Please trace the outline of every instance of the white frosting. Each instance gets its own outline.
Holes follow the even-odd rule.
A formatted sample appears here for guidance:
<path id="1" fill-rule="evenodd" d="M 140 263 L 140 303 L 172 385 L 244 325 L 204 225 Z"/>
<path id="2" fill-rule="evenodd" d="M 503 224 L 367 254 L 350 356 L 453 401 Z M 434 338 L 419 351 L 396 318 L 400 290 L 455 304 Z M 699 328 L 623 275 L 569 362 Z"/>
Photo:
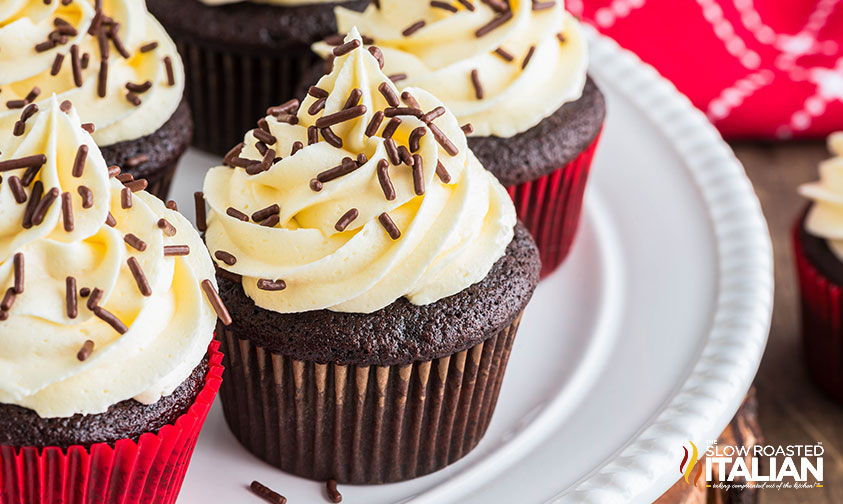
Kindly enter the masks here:
<path id="1" fill-rule="evenodd" d="M 175 45 L 158 22 L 146 11 L 145 2 L 138 0 L 103 0 L 103 11 L 120 24 L 119 36 L 130 55 L 130 59 L 123 59 L 112 42 L 108 66 L 108 84 L 105 97 L 98 97 L 98 77 L 100 69 L 100 54 L 97 38 L 87 33 L 95 16 L 93 0 L 77 0 L 65 6 L 58 0 L 46 5 L 41 1 L 8 0 L 0 3 L 0 131 L 10 130 L 20 114 L 20 109 L 8 109 L 7 102 L 24 98 L 36 86 L 42 90 L 35 103 L 40 103 L 54 94 L 61 100 L 68 99 L 76 105 L 83 122 L 93 122 L 97 129 L 93 136 L 98 145 L 106 146 L 143 137 L 159 129 L 173 114 L 181 101 L 184 89 L 184 70 Z M 47 51 L 37 52 L 34 46 L 46 40 L 55 27 L 53 22 L 57 17 L 66 21 L 76 29 L 77 35 Z M 78 44 L 80 56 L 87 53 L 91 62 L 82 72 L 82 87 L 75 86 L 71 61 L 71 47 Z M 138 94 L 142 102 L 137 107 L 127 100 L 125 84 L 152 82 L 151 90 Z M 164 59 L 167 55 L 171 58 L 174 74 L 175 85 L 169 85 Z M 53 77 L 51 70 L 57 54 L 65 55 L 60 72 Z M 158 49 L 143 53 L 139 52 L 142 46 L 153 41 L 158 43 Z"/>
<path id="2" fill-rule="evenodd" d="M 843 262 L 843 132 L 838 132 L 831 135 L 828 139 L 829 150 L 833 154 L 832 158 L 822 162 L 819 167 L 820 181 L 804 184 L 799 187 L 800 194 L 814 202 L 807 216 L 805 223 L 806 230 L 813 235 L 827 239 L 830 249 Z"/>
<path id="3" fill-rule="evenodd" d="M 0 322 L 0 402 L 30 408 L 43 418 L 100 413 L 115 403 L 132 398 L 144 403 L 154 403 L 182 383 L 203 358 L 213 333 L 216 315 L 200 287 L 201 280 L 214 278 L 213 267 L 195 230 L 183 216 L 166 208 L 159 199 L 142 191 L 134 193 L 132 208 L 121 208 L 122 183 L 108 177 L 106 164 L 92 137 L 82 129 L 75 108 L 68 113 L 60 112 L 57 99 L 51 98 L 38 105 L 43 109 L 27 120 L 25 134 L 14 137 L 8 129 L 0 135 L 0 161 L 44 153 L 47 159 L 37 176 L 48 192 L 52 187 L 71 194 L 74 220 L 73 231 L 65 231 L 60 198 L 49 209 L 42 223 L 25 230 L 21 225 L 27 203 L 17 204 L 10 189 L 9 176 L 22 176 L 24 169 L 6 171 L 0 190 L 0 287 L 3 293 L 14 284 L 14 255 L 21 252 L 25 260 L 25 291 L 17 296 L 5 320 Z M 122 335 L 85 306 L 87 299 L 78 297 L 78 316 L 70 319 L 66 310 L 66 277 L 75 276 L 78 289 L 99 287 L 104 293 L 99 305 L 117 316 L 129 329 Z M 152 296 L 143 296 L 126 262 L 131 256 L 137 259 L 151 287 Z M 88 158 L 81 178 L 71 174 L 80 145 L 88 146 Z M 188 256 L 163 256 L 164 245 L 189 245 L 191 252 Z M 143 253 L 127 245 L 123 237 L 130 232 L 148 244 Z M 84 209 L 78 189 L 82 184 L 92 190 L 94 206 Z M 76 354 L 88 339 L 96 344 L 89 359 L 80 362 Z M 178 230 L 174 237 L 166 236 L 156 224 L 163 216 Z M 118 223 L 113 228 L 105 224 L 109 209 Z"/>
<path id="4" fill-rule="evenodd" d="M 399 94 L 368 51 L 362 48 L 336 58 L 333 71 L 319 81 L 318 86 L 330 93 L 324 110 L 312 116 L 307 110 L 317 100 L 309 95 L 300 108 L 296 126 L 267 117 L 270 133 L 278 140 L 271 146 L 282 158 L 267 171 L 251 176 L 242 168 L 216 167 L 207 174 L 204 189 L 210 208 L 206 241 L 211 252 L 226 251 L 238 258 L 234 266 L 218 261 L 218 266 L 243 276 L 244 291 L 258 306 L 278 312 L 299 312 L 326 308 L 334 311 L 371 313 L 404 296 L 418 306 L 450 296 L 483 279 L 511 241 L 516 218 L 512 201 L 498 181 L 484 169 L 467 147 L 466 139 L 455 117 L 448 111 L 433 121 L 458 148 L 456 156 L 446 153 L 422 121 L 412 116 L 401 116 L 403 122 L 392 138 L 400 145 L 407 145 L 410 132 L 421 126 L 427 130 L 417 150 L 423 161 L 424 195 L 415 195 L 412 170 L 408 165 L 388 166 L 396 198 L 387 201 L 375 170 L 380 160 L 388 159 L 382 134 L 387 118 L 372 138 L 364 133 L 374 113 L 389 106 L 377 87 L 384 82 Z M 366 114 L 332 127 L 344 145 L 336 149 L 323 140 L 307 147 L 307 129 L 321 117 L 341 110 L 353 88 L 361 90 Z M 369 160 L 353 172 L 326 183 L 319 193 L 309 188 L 309 181 L 323 171 L 341 163 L 344 157 L 356 158 L 362 152 Z M 226 214 L 229 206 L 249 214 L 273 204 L 280 205 L 280 222 L 275 228 L 242 221 Z M 408 88 L 426 113 L 442 103 L 422 89 Z M 401 231 L 400 239 L 392 240 L 377 218 L 386 211 Z M 261 159 L 253 132 L 247 133 L 241 158 Z M 360 215 L 341 233 L 334 228 L 341 215 L 355 207 Z M 257 279 L 284 280 L 287 286 L 283 291 L 259 290 Z M 440 161 L 452 176 L 446 185 L 434 173 Z M 306 146 L 294 155 L 289 155 L 296 140 Z M 354 29 L 346 40 L 360 39 Z"/>
<path id="5" fill-rule="evenodd" d="M 448 2 L 458 9 L 456 13 L 430 6 L 430 2 L 410 2 L 395 0 L 382 0 L 379 8 L 373 3 L 362 13 L 337 6 L 336 13 L 339 30 L 344 33 L 355 27 L 362 33 L 374 39 L 374 44 L 383 50 L 385 61 L 384 72 L 388 75 L 403 73 L 409 77 L 399 85 L 424 88 L 443 101 L 462 123 L 472 123 L 475 136 L 510 137 L 529 129 L 567 103 L 580 98 L 586 80 L 587 48 L 579 22 L 565 11 L 561 0 L 552 8 L 534 11 L 530 1 L 511 1 L 513 18 L 480 38 L 474 33 L 499 15 L 484 2 L 475 2 L 475 11 L 466 10 L 458 1 Z M 476 69 L 483 89 L 483 99 L 477 98 L 471 75 Z M 420 20 L 425 21 L 425 26 L 408 36 L 402 35 L 403 30 Z M 314 45 L 314 51 L 325 57 L 332 47 L 322 41 Z M 514 57 L 508 62 L 495 52 L 499 47 Z M 536 48 L 526 67 L 521 67 L 531 47 Z M 560 33 L 564 35 L 564 43 L 556 36 Z"/>

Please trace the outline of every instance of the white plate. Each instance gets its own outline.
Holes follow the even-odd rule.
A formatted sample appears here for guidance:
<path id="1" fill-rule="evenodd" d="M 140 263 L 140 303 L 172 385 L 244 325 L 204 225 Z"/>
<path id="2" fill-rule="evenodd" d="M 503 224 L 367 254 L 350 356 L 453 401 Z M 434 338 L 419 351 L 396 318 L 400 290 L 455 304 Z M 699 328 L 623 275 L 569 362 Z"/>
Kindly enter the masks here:
<path id="1" fill-rule="evenodd" d="M 408 482 L 378 486 L 340 486 L 346 502 L 372 504 L 398 502 L 429 503 L 460 502 L 650 502 L 677 481 L 682 447 L 689 439 L 702 448 L 726 426 L 752 381 L 763 351 L 771 317 L 773 281 L 771 244 L 759 205 L 740 164 L 703 116 L 655 71 L 611 41 L 590 30 L 591 72 L 608 97 L 608 119 L 590 183 L 582 228 L 571 255 L 563 267 L 539 286 L 519 331 L 495 415 L 484 439 L 472 453 L 445 470 Z M 242 449 L 226 428 L 218 403 L 210 414 L 185 481 L 180 503 L 251 502 L 246 487 L 255 478 L 285 494 L 291 503 L 321 502 L 325 484 L 288 476 L 258 460 Z M 190 151 L 174 182 L 174 195 L 183 209 L 192 209 L 192 191 L 200 189 L 204 168 L 217 163 L 214 158 Z"/>

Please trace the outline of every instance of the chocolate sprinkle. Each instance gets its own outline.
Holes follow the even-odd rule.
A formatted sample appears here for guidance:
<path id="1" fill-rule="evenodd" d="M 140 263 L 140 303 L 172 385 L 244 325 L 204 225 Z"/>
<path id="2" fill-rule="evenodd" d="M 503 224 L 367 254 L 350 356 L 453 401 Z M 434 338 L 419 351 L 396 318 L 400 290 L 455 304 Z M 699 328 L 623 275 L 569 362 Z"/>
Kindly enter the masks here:
<path id="1" fill-rule="evenodd" d="M 207 230 L 206 213 L 205 205 L 204 196 L 203 192 L 199 191 L 194 193 L 196 224 L 198 230 L 203 232 Z"/>
<path id="2" fill-rule="evenodd" d="M 188 255 L 190 251 L 188 245 L 165 245 L 163 252 L 164 256 L 184 256 Z"/>
<path id="3" fill-rule="evenodd" d="M 86 340 L 82 347 L 80 349 L 77 354 L 77 358 L 81 363 L 88 359 L 91 355 L 93 351 L 94 347 L 94 342 L 91 340 Z"/>
<path id="4" fill-rule="evenodd" d="M 342 148 L 343 144 L 342 139 L 333 132 L 330 127 L 320 128 L 320 130 L 326 142 L 336 148 Z M 349 110 L 354 110 L 352 109 L 346 109 Z"/>
<path id="5" fill-rule="evenodd" d="M 81 128 L 90 134 L 94 133 L 95 129 L 95 127 L 93 123 L 81 123 Z"/>
<path id="6" fill-rule="evenodd" d="M 280 212 L 280 208 L 278 204 L 273 204 L 253 213 L 251 217 L 253 221 L 258 222 L 264 221 L 264 220 L 273 215 L 278 215 Z"/>
<path id="7" fill-rule="evenodd" d="M 527 54 L 524 59 L 521 66 L 522 70 L 526 68 L 530 61 L 535 51 L 536 47 L 537 46 L 533 45 L 529 49 Z M 534 5 L 535 7 L 535 2 Z"/>
<path id="8" fill-rule="evenodd" d="M 387 138 L 384 142 L 385 149 L 389 158 L 390 162 L 394 165 L 400 165 L 401 161 L 395 142 L 392 138 Z"/>
<path id="9" fill-rule="evenodd" d="M 501 26 L 513 18 L 513 13 L 511 10 L 507 10 L 507 11 L 498 16 L 480 28 L 475 32 L 475 36 L 479 38 L 484 36 Z"/>
<path id="10" fill-rule="evenodd" d="M 348 42 L 342 44 L 334 48 L 332 52 L 335 57 L 338 57 L 346 54 L 357 48 L 361 46 L 361 41 L 358 39 L 353 39 Z"/>
<path id="11" fill-rule="evenodd" d="M 121 168 L 117 165 L 113 165 L 108 167 L 108 172 L 109 178 L 113 178 L 119 176 L 121 172 Z"/>
<path id="12" fill-rule="evenodd" d="M 77 297 L 77 292 L 76 279 L 69 275 L 66 279 L 66 308 L 67 316 L 72 319 L 76 318 L 78 314 Z"/>
<path id="13" fill-rule="evenodd" d="M 348 174 L 359 168 L 359 166 L 349 157 L 344 157 L 341 164 L 319 173 L 316 178 L 317 181 L 323 183 L 330 181 Z"/>
<path id="14" fill-rule="evenodd" d="M 365 134 L 370 137 L 375 136 L 384 118 L 383 112 L 379 110 L 372 117 L 365 131 Z"/>
<path id="15" fill-rule="evenodd" d="M 319 98 L 311 104 L 307 111 L 311 115 L 315 115 L 319 112 L 324 109 L 326 102 L 326 98 Z"/>
<path id="16" fill-rule="evenodd" d="M 99 318 L 107 323 L 120 334 L 125 334 L 128 330 L 127 326 L 115 315 L 100 306 L 96 306 L 93 310 L 94 314 Z"/>
<path id="17" fill-rule="evenodd" d="M 0 308 L 4 311 L 9 311 L 13 305 L 16 299 L 16 293 L 14 287 L 9 287 L 6 291 L 2 300 L 0 303 Z"/>
<path id="18" fill-rule="evenodd" d="M 263 499 L 272 504 L 286 504 L 287 500 L 284 496 L 275 492 L 257 481 L 253 481 L 249 487 L 252 492 Z"/>
<path id="19" fill-rule="evenodd" d="M 341 110 L 335 113 L 323 116 L 315 121 L 315 126 L 318 128 L 323 129 L 363 115 L 367 112 L 367 107 L 364 105 L 359 105 Z"/>
<path id="20" fill-rule="evenodd" d="M 420 109 L 416 108 L 404 107 L 389 107 L 383 110 L 386 117 L 403 116 L 413 116 L 419 118 L 424 114 Z"/>
<path id="21" fill-rule="evenodd" d="M 110 210 L 107 214 L 107 215 L 105 223 L 111 227 L 116 227 L 117 223 L 116 220 Z"/>
<path id="22" fill-rule="evenodd" d="M 43 183 L 39 180 L 34 185 L 30 195 L 29 201 L 25 209 L 23 217 L 22 226 L 24 229 L 28 229 L 32 227 L 32 217 L 36 208 L 40 202 L 43 194 Z"/>
<path id="23" fill-rule="evenodd" d="M 336 504 L 342 502 L 342 496 L 337 489 L 337 481 L 334 479 L 329 479 L 326 483 L 327 492 L 332 502 Z"/>
<path id="24" fill-rule="evenodd" d="M 442 161 L 437 161 L 436 173 L 442 182 L 446 184 L 450 183 L 451 177 L 449 173 L 441 162 Z"/>
<path id="25" fill-rule="evenodd" d="M 544 1 L 532 0 L 532 11 L 539 11 L 547 9 L 552 8 L 556 5 L 556 1 Z"/>
<path id="26" fill-rule="evenodd" d="M 370 46 L 368 49 L 369 53 L 375 58 L 378 63 L 380 69 L 383 69 L 384 63 L 384 59 L 382 51 L 376 46 Z"/>
<path id="27" fill-rule="evenodd" d="M 252 130 L 254 137 L 267 145 L 274 145 L 277 140 L 274 136 L 260 128 Z"/>
<path id="28" fill-rule="evenodd" d="M 177 232 L 176 228 L 168 221 L 164 218 L 162 218 L 157 221 L 157 227 L 162 230 L 164 234 L 171 237 L 175 235 Z"/>
<path id="29" fill-rule="evenodd" d="M 335 229 L 340 232 L 343 232 L 351 222 L 352 222 L 358 217 L 359 213 L 356 208 L 352 208 L 342 215 L 335 225 Z"/>
<path id="30" fill-rule="evenodd" d="M 378 219 L 381 224 L 393 240 L 399 239 L 401 235 L 400 231 L 391 218 L 385 211 L 379 215 Z"/>
<path id="31" fill-rule="evenodd" d="M 261 222 L 260 225 L 266 227 L 273 227 L 279 223 L 281 218 L 277 215 L 273 215 Z"/>
<path id="32" fill-rule="evenodd" d="M 146 243 L 135 235 L 131 233 L 129 233 L 124 236 L 124 241 L 129 245 L 137 250 L 141 252 L 145 251 L 147 247 Z"/>
<path id="33" fill-rule="evenodd" d="M 222 250 L 218 250 L 214 253 L 214 257 L 219 260 L 230 266 L 235 264 L 237 261 L 236 257 L 232 254 L 228 252 Z"/>
<path id="34" fill-rule="evenodd" d="M 25 265 L 23 253 L 19 252 L 14 255 L 13 263 L 14 261 L 14 289 L 17 294 L 20 294 L 24 292 L 25 269 L 24 266 Z"/>
<path id="35" fill-rule="evenodd" d="M 296 154 L 299 150 L 300 150 L 305 146 L 299 141 L 295 141 L 292 145 L 291 153 L 290 154 L 291 156 Z"/>
<path id="36" fill-rule="evenodd" d="M 452 156 L 457 155 L 459 151 L 455 145 L 451 141 L 435 124 L 431 123 L 428 126 L 437 142 L 441 145 L 446 152 Z"/>
<path id="37" fill-rule="evenodd" d="M 404 80 L 408 77 L 406 73 L 395 73 L 397 74 L 392 74 L 387 77 L 394 83 L 399 81 Z"/>
<path id="38" fill-rule="evenodd" d="M 167 75 L 167 79 L 168 85 L 173 86 L 175 85 L 175 81 L 173 65 L 171 58 L 168 55 L 163 58 Z"/>
<path id="39" fill-rule="evenodd" d="M 145 153 L 140 154 L 132 157 L 127 160 L 126 163 L 127 166 L 132 168 L 136 167 L 149 160 L 149 155 Z"/>
<path id="40" fill-rule="evenodd" d="M 359 101 L 362 96 L 362 91 L 358 88 L 354 88 L 350 93 L 345 104 L 344 103 L 343 109 L 349 109 L 353 107 L 357 106 Z"/>
<path id="41" fill-rule="evenodd" d="M 202 288 L 222 323 L 226 326 L 230 325 L 232 321 L 231 317 L 224 305 L 217 291 L 212 283 L 210 279 L 206 279 L 201 282 Z"/>
<path id="42" fill-rule="evenodd" d="M 400 103 L 399 97 L 392 87 L 387 82 L 382 82 L 378 87 L 379 92 L 383 95 L 388 104 L 392 107 L 398 107 Z"/>
<path id="43" fill-rule="evenodd" d="M 84 171 L 85 164 L 87 159 L 88 151 L 88 145 L 80 145 L 77 151 L 72 171 L 72 175 L 77 178 L 81 177 Z"/>
<path id="44" fill-rule="evenodd" d="M 158 44 L 157 40 L 152 42 L 148 43 L 141 46 L 139 50 L 141 53 L 145 53 L 153 50 L 157 48 Z"/>
<path id="45" fill-rule="evenodd" d="M 329 92 L 325 90 L 314 85 L 309 87 L 308 92 L 309 95 L 315 98 L 326 98 L 329 96 Z"/>
<path id="46" fill-rule="evenodd" d="M 149 182 L 145 179 L 139 179 L 135 180 L 125 183 L 125 187 L 129 189 L 132 192 L 136 192 L 141 191 L 147 188 Z"/>
<path id="47" fill-rule="evenodd" d="M 378 162 L 376 171 L 379 183 L 384 193 L 385 198 L 390 201 L 395 200 L 396 194 L 388 172 L 389 164 L 387 160 L 381 158 Z"/>
<path id="48" fill-rule="evenodd" d="M 232 207 L 227 207 L 226 214 L 241 221 L 245 222 L 249 222 L 249 216 L 244 213 Z"/>
<path id="49" fill-rule="evenodd" d="M 12 193 L 17 203 L 21 204 L 27 201 L 27 196 L 19 177 L 15 175 L 9 177 L 8 182 Z"/>
<path id="50" fill-rule="evenodd" d="M 402 100 L 411 108 L 416 109 L 421 109 L 421 107 L 417 100 L 408 92 L 410 91 L 404 91 L 401 95 Z"/>
<path id="51" fill-rule="evenodd" d="M 126 98 L 131 104 L 135 106 L 139 106 L 141 103 L 141 99 L 133 92 L 131 91 L 126 94 Z"/>
<path id="52" fill-rule="evenodd" d="M 474 130 L 473 126 L 471 123 L 467 123 L 461 126 L 461 130 L 467 135 L 473 134 Z"/>
<path id="53" fill-rule="evenodd" d="M 36 226 L 41 224 L 51 206 L 59 196 L 59 189 L 55 187 L 48 190 L 35 209 L 32 216 L 32 224 Z"/>
<path id="54" fill-rule="evenodd" d="M 262 290 L 269 291 L 280 291 L 286 289 L 286 284 L 284 280 L 279 280 L 259 279 L 257 282 L 257 287 Z"/>
<path id="55" fill-rule="evenodd" d="M 412 167 L 414 162 L 412 156 L 406 146 L 400 145 L 398 148 L 398 153 L 401 160 L 407 165 Z"/>
<path id="56" fill-rule="evenodd" d="M 512 62 L 514 60 L 514 56 L 510 53 L 501 47 L 498 47 L 494 52 L 506 61 L 508 62 Z"/>
<path id="57" fill-rule="evenodd" d="M 420 119 L 425 123 L 429 123 L 439 117 L 446 113 L 446 109 L 442 106 L 437 106 L 436 108 L 422 115 Z"/>
<path id="58" fill-rule="evenodd" d="M 231 161 L 238 157 L 242 151 L 245 146 L 244 142 L 240 142 L 229 150 L 225 156 L 223 160 L 223 165 L 228 166 L 232 166 Z"/>
<path id="59" fill-rule="evenodd" d="M 173 200 L 168 200 L 165 204 L 166 208 L 177 212 L 178 211 L 178 207 L 177 203 Z"/>
<path id="60" fill-rule="evenodd" d="M 400 118 L 396 117 L 392 117 L 384 129 L 381 136 L 384 138 L 391 138 L 395 132 L 402 122 Z"/>
<path id="61" fill-rule="evenodd" d="M 318 129 L 314 126 L 309 126 L 307 130 L 307 133 L 308 145 L 312 145 L 317 143 L 318 141 Z"/>
<path id="62" fill-rule="evenodd" d="M 423 169 L 423 164 L 421 156 L 418 154 L 413 154 L 413 163 L 412 170 L 414 186 L 414 190 L 416 195 L 423 195 L 425 191 L 425 187 Z"/>
<path id="63" fill-rule="evenodd" d="M 475 95 L 478 100 L 483 99 L 484 95 L 484 91 L 482 85 L 479 78 L 479 74 L 477 69 L 472 69 L 471 74 L 471 78 L 472 84 L 475 90 Z"/>
<path id="64" fill-rule="evenodd" d="M 85 209 L 91 208 L 93 205 L 93 194 L 91 190 L 87 186 L 81 185 L 76 189 L 82 199 L 82 208 Z"/>
<path id="65" fill-rule="evenodd" d="M 434 8 L 439 8 L 454 13 L 458 12 L 458 9 L 447 2 L 434 0 L 430 2 L 430 6 Z"/>
<path id="66" fill-rule="evenodd" d="M 152 291 L 147 279 L 139 263 L 133 255 L 127 261 L 128 266 L 142 295 L 148 297 L 152 295 Z"/>
<path id="67" fill-rule="evenodd" d="M 403 30 L 402 35 L 406 37 L 410 36 L 425 26 L 426 22 L 423 20 L 419 20 Z"/>
<path id="68" fill-rule="evenodd" d="M 317 192 L 321 191 L 323 187 L 323 184 L 317 179 L 315 178 L 310 180 L 309 186 L 312 191 Z"/>
<path id="69" fill-rule="evenodd" d="M 80 87 L 83 85 L 82 74 L 82 68 L 81 63 L 79 57 L 79 45 L 73 44 L 70 49 L 71 61 L 71 65 L 74 82 L 76 87 Z"/>
<path id="70" fill-rule="evenodd" d="M 102 290 L 95 287 L 92 291 L 90 296 L 87 301 L 86 305 L 89 310 L 93 311 L 97 306 L 104 294 Z"/>
<path id="71" fill-rule="evenodd" d="M 565 43 L 567 40 L 565 36 L 562 32 L 558 32 L 556 36 L 558 40 L 562 43 Z"/>
<path id="72" fill-rule="evenodd" d="M 368 162 L 368 159 L 365 153 L 358 153 L 356 160 L 358 166 L 362 166 Z"/>
<path id="73" fill-rule="evenodd" d="M 4 160 L 6 161 L 0 161 L 0 172 L 23 168 L 39 167 L 48 161 L 44 154 L 37 154 L 14 159 Z"/>
<path id="74" fill-rule="evenodd" d="M 72 202 L 71 195 L 68 191 L 61 194 L 62 204 L 61 208 L 62 212 L 64 228 L 66 232 L 72 232 L 74 229 L 74 220 Z"/>
<path id="75" fill-rule="evenodd" d="M 79 290 L 79 296 L 84 298 L 89 296 L 91 292 L 90 288 L 86 287 L 84 287 Z"/>
<path id="76" fill-rule="evenodd" d="M 103 59 L 100 63 L 100 69 L 98 75 L 98 81 L 97 92 L 98 96 L 102 98 L 106 96 L 107 89 L 108 75 L 108 59 Z"/>
<path id="77" fill-rule="evenodd" d="M 63 53 L 57 53 L 51 68 L 51 75 L 53 76 L 57 75 L 60 71 L 65 57 Z"/>
<path id="78" fill-rule="evenodd" d="M 128 209 L 132 207 L 133 203 L 132 191 L 129 188 L 125 187 L 121 190 L 121 205 L 123 209 Z"/>
<path id="79" fill-rule="evenodd" d="M 411 152 L 415 152 L 419 150 L 420 146 L 420 139 L 426 135 L 427 129 L 421 126 L 414 129 L 411 133 L 409 137 L 409 147 Z"/>
<path id="80" fill-rule="evenodd" d="M 69 100 L 65 100 L 61 102 L 60 106 L 60 110 L 63 112 L 67 113 L 71 110 L 72 106 L 72 104 Z"/>

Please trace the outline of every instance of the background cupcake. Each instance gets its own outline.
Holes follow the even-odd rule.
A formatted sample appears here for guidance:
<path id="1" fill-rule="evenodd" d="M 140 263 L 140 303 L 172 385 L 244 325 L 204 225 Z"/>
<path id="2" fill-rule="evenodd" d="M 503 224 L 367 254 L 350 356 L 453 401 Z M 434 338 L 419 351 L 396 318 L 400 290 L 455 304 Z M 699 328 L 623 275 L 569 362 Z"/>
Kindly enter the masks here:
<path id="1" fill-rule="evenodd" d="M 188 106 L 183 100 L 184 81 L 183 68 L 174 44 L 139 0 L 77 0 L 45 2 L 38 1 L 4 2 L 0 7 L 0 125 L 1 131 L 15 131 L 32 112 L 54 93 L 61 100 L 72 100 L 109 165 L 116 165 L 136 178 L 147 178 L 150 192 L 162 198 L 166 196 L 177 162 L 189 145 L 193 127 Z"/>
<path id="2" fill-rule="evenodd" d="M 110 177 L 105 161 L 70 103 L 51 98 L 26 120 L 20 136 L 7 129 L 0 133 L 0 171 L 4 172 L 0 195 L 4 229 L 0 243 L 0 282 L 4 291 L 0 308 L 0 465 L 4 472 L 0 487 L 3 502 L 118 502 L 138 498 L 143 502 L 174 502 L 199 432 L 218 387 L 222 371 L 217 344 L 210 344 L 217 317 L 207 294 L 214 295 L 213 267 L 198 236 L 187 220 L 132 182 L 124 184 Z M 35 174 L 28 188 L 20 180 L 33 169 Z"/>
<path id="3" fill-rule="evenodd" d="M 319 0 L 167 0 L 147 0 L 149 7 L 176 41 L 187 67 L 187 92 L 196 121 L 194 145 L 204 150 L 221 155 L 242 139 L 242 133 L 252 125 L 255 118 L 265 115 L 267 107 L 293 98 L 296 85 L 317 59 L 309 49 L 310 44 L 336 31 L 333 8 L 340 3 L 354 9 L 362 9 L 369 0 L 355 0 L 343 2 Z"/>
<path id="4" fill-rule="evenodd" d="M 337 50 L 333 71 L 314 86 L 301 106 L 278 109 L 247 134 L 244 143 L 206 176 L 205 197 L 210 205 L 205 240 L 218 265 L 221 294 L 234 319 L 222 338 L 229 369 L 222 395 L 227 422 L 240 442 L 257 456 L 285 470 L 307 477 L 357 483 L 376 483 L 406 479 L 432 472 L 462 457 L 475 446 L 488 427 L 520 317 L 536 286 L 540 267 L 537 249 L 525 229 L 516 223 L 515 211 L 505 189 L 473 156 L 455 117 L 428 92 L 415 88 L 397 91 L 354 30 Z"/>
<path id="5" fill-rule="evenodd" d="M 843 300 L 840 293 L 843 288 L 843 132 L 831 135 L 828 142 L 830 151 L 836 156 L 820 164 L 820 181 L 802 185 L 799 193 L 813 201 L 804 212 L 800 215 L 794 227 L 793 238 L 801 295 L 803 335 L 808 372 L 818 385 L 837 400 L 843 402 L 843 355 L 840 344 L 841 320 L 843 316 Z"/>
<path id="6" fill-rule="evenodd" d="M 563 2 L 482 2 L 478 1 L 410 2 L 387 0 L 372 3 L 363 13 L 337 8 L 338 30 L 343 33 L 355 26 L 383 52 L 384 72 L 401 85 L 425 88 L 443 101 L 469 131 L 469 145 L 481 162 L 507 187 L 516 204 L 518 215 L 532 233 L 541 252 L 544 276 L 556 268 L 567 255 L 577 229 L 588 172 L 605 114 L 604 97 L 587 75 L 587 47 L 578 21 L 564 11 Z M 330 55 L 331 43 L 320 43 L 314 47 L 322 56 Z"/>

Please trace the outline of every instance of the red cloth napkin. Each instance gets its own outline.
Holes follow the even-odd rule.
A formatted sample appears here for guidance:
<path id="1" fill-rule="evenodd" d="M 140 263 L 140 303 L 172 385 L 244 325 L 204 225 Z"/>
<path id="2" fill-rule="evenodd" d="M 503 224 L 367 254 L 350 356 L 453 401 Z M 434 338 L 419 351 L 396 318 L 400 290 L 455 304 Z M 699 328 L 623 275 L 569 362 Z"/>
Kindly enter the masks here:
<path id="1" fill-rule="evenodd" d="M 574 14 L 634 52 L 669 79 L 701 109 L 727 138 L 774 138 L 823 137 L 834 131 L 843 129 L 843 0 L 566 0 L 566 7 Z"/>

